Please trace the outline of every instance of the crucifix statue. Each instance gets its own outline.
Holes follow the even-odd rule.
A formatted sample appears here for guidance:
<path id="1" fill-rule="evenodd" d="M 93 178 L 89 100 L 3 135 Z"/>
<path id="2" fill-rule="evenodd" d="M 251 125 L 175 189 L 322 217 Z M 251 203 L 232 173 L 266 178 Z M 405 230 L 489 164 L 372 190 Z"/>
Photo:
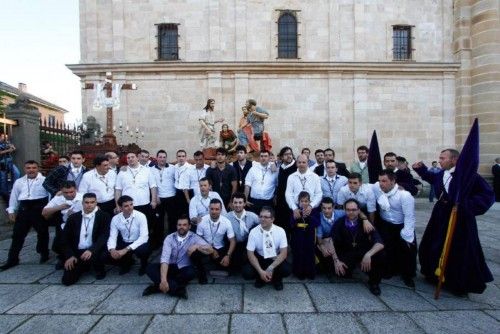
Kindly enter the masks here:
<path id="1" fill-rule="evenodd" d="M 102 109 L 103 105 L 106 107 L 106 131 L 103 137 L 104 145 L 109 146 L 117 146 L 116 136 L 113 133 L 113 108 L 119 109 L 120 101 L 120 90 L 133 90 L 137 89 L 136 85 L 128 83 L 122 84 L 113 83 L 111 72 L 106 72 L 106 77 L 105 81 L 96 84 L 92 83 L 84 83 L 82 86 L 83 89 L 94 89 L 94 101 L 93 106 L 94 110 L 98 110 Z"/>

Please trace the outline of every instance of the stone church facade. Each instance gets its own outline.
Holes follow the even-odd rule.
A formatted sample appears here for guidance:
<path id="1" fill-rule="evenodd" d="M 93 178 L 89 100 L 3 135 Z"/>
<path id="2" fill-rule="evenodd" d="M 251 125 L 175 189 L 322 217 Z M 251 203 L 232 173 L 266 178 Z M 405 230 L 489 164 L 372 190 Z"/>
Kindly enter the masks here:
<path id="1" fill-rule="evenodd" d="M 85 82 L 103 81 L 106 71 L 111 71 L 116 82 L 136 83 L 138 90 L 122 92 L 120 109 L 114 113 L 114 124 L 121 122 L 146 133 L 139 145 L 153 151 L 164 147 L 172 158 L 177 148 L 185 148 L 190 156 L 198 147 L 198 117 L 208 98 L 216 99 L 216 115 L 235 129 L 241 116 L 241 107 L 249 97 L 271 113 L 265 128 L 271 135 L 275 150 L 287 144 L 298 151 L 301 147 L 319 148 L 334 147 L 339 160 L 352 161 L 357 146 L 369 143 L 372 130 L 377 129 L 382 152 L 392 151 L 404 155 L 411 161 L 421 159 L 427 162 L 436 158 L 440 149 L 462 144 L 474 117 L 479 117 L 481 125 L 481 166 L 483 173 L 500 149 L 500 93 L 500 48 L 499 1 L 431 0 L 412 1 L 376 0 L 155 0 L 120 1 L 82 0 L 80 6 L 81 63 L 67 66 Z M 93 115 L 104 125 L 106 112 L 92 110 L 93 91 L 81 91 L 84 117 Z"/>

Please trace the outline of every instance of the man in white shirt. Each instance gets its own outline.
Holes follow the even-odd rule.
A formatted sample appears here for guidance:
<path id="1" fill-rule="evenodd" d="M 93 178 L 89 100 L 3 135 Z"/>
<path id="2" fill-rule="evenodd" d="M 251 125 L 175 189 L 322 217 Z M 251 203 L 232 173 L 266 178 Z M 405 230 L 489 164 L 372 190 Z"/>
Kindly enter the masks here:
<path id="1" fill-rule="evenodd" d="M 270 164 L 270 152 L 266 150 L 260 151 L 260 164 L 255 164 L 248 172 L 245 179 L 245 195 L 248 200 L 247 203 L 249 210 L 258 214 L 263 206 L 273 206 L 273 199 L 277 185 L 278 171 L 275 164 Z"/>
<path id="2" fill-rule="evenodd" d="M 369 218 L 371 223 L 374 223 L 376 208 L 376 202 L 374 194 L 372 189 L 372 185 L 362 183 L 362 176 L 358 173 L 353 172 L 349 175 L 348 180 L 348 184 L 343 186 L 338 193 L 337 198 L 337 204 L 342 207 L 348 199 L 356 199 L 362 211 L 367 214 Z"/>
<path id="3" fill-rule="evenodd" d="M 348 183 L 347 177 L 337 174 L 337 170 L 336 163 L 332 160 L 328 160 L 325 164 L 326 171 L 324 176 L 321 179 L 321 186 L 323 197 L 331 197 L 334 203 L 338 204 L 337 200 L 337 196 L 340 189 Z"/>
<path id="4" fill-rule="evenodd" d="M 95 193 L 97 197 L 98 207 L 112 217 L 114 214 L 115 204 L 114 197 L 116 177 L 116 172 L 110 169 L 109 164 L 109 160 L 104 156 L 97 156 L 93 162 L 95 168 L 83 175 L 79 188 L 79 192 L 83 194 L 88 193 Z"/>
<path id="5" fill-rule="evenodd" d="M 155 178 L 156 186 L 157 184 L 158 205 L 156 209 L 158 221 L 153 228 L 151 238 L 156 240 L 150 240 L 156 246 L 160 246 L 163 240 L 163 237 L 165 233 L 164 222 L 165 214 L 167 214 L 168 224 L 168 232 L 172 232 L 175 227 L 175 222 L 172 220 L 175 212 L 175 188 L 174 184 L 175 180 L 175 169 L 173 165 L 167 163 L 167 152 L 164 150 L 158 150 L 156 157 L 156 165 L 151 168 L 151 171 Z"/>
<path id="6" fill-rule="evenodd" d="M 217 269 L 228 268 L 231 262 L 231 258 L 235 248 L 236 244 L 234 232 L 231 223 L 228 219 L 221 215 L 222 207 L 222 202 L 218 199 L 211 199 L 209 207 L 209 215 L 204 216 L 197 227 L 196 233 L 207 241 L 214 249 L 213 253 L 209 257 L 215 264 Z M 205 267 L 201 261 L 198 267 L 200 284 L 203 284 L 207 282 L 206 271 Z M 226 244 L 225 238 L 229 240 L 229 245 Z"/>
<path id="7" fill-rule="evenodd" d="M 149 231 L 153 231 L 153 227 L 155 224 L 156 218 L 152 212 L 156 209 L 158 196 L 157 195 L 157 187 L 154 175 L 149 167 L 144 166 L 139 163 L 137 155 L 133 152 L 129 152 L 127 155 L 127 166 L 118 175 L 116 181 L 115 190 L 116 212 L 120 212 L 120 207 L 118 204 L 118 200 L 121 196 L 126 195 L 132 198 L 134 202 L 134 210 L 142 212 L 146 217 L 148 225 Z"/>
<path id="8" fill-rule="evenodd" d="M 9 206 L 7 209 L 9 221 L 14 224 L 11 245 L 9 251 L 7 262 L 0 267 L 0 270 L 6 270 L 19 264 L 19 255 L 23 247 L 24 241 L 31 227 L 33 227 L 37 233 L 37 241 L 36 250 L 40 255 L 40 263 L 45 263 L 49 257 L 49 248 L 48 250 L 49 238 L 48 227 L 47 223 L 41 215 L 43 207 L 47 204 L 49 194 L 42 185 L 45 179 L 39 172 L 39 166 L 36 161 L 30 160 L 25 162 L 24 171 L 26 175 L 16 180 L 14 183 L 10 197 Z"/>
<path id="9" fill-rule="evenodd" d="M 194 167 L 189 170 L 189 189 L 191 198 L 196 195 L 200 194 L 199 181 L 206 176 L 206 172 L 209 167 L 205 162 L 204 155 L 202 151 L 196 151 L 193 156 L 195 164 Z M 184 190 L 185 196 L 187 191 L 185 188 Z"/>
<path id="10" fill-rule="evenodd" d="M 292 174 L 288 177 L 285 195 L 287 204 L 292 211 L 294 219 L 299 219 L 303 215 L 306 217 L 310 215 L 313 208 L 318 207 L 322 198 L 322 194 L 320 177 L 308 169 L 307 157 L 304 155 L 300 155 L 297 159 L 297 171 Z M 305 209 L 302 213 L 298 205 L 298 196 L 301 191 L 305 191 L 309 193 L 311 197 L 311 203 L 309 207 Z"/>
<path id="11" fill-rule="evenodd" d="M 62 284 L 68 286 L 76 283 L 83 273 L 90 270 L 92 266 L 96 273 L 96 279 L 103 279 L 105 276 L 104 264 L 102 262 L 102 254 L 105 249 L 106 243 L 109 236 L 110 224 L 111 217 L 97 206 L 96 194 L 92 193 L 85 193 L 83 196 L 83 211 L 71 215 L 68 219 L 62 234 L 62 239 L 64 262 L 64 273 L 62 279 Z"/>
<path id="12" fill-rule="evenodd" d="M 183 189 L 189 189 L 190 185 L 189 176 L 192 165 L 187 162 L 187 154 L 185 150 L 181 149 L 176 152 L 176 156 L 177 162 L 174 166 L 175 168 L 175 183 L 176 193 L 175 197 L 176 203 L 176 210 L 174 218 L 175 222 L 181 215 L 188 214 L 190 198 L 189 190 L 186 195 Z"/>
<path id="13" fill-rule="evenodd" d="M 64 181 L 60 190 L 60 194 L 52 198 L 42 211 L 42 216 L 48 220 L 50 219 L 55 227 L 55 237 L 53 241 L 52 250 L 58 254 L 59 261 L 56 265 L 57 270 L 62 269 L 63 262 L 62 251 L 62 232 L 70 215 L 82 211 L 82 204 L 83 194 L 78 192 L 74 181 Z"/>
<path id="14" fill-rule="evenodd" d="M 270 207 L 263 207 L 259 215 L 260 221 L 260 225 L 251 230 L 249 235 L 246 249 L 249 262 L 242 270 L 242 276 L 248 280 L 255 279 L 255 287 L 259 288 L 263 287 L 266 283 L 272 283 L 276 290 L 283 290 L 282 278 L 290 275 L 291 271 L 290 266 L 286 260 L 288 244 L 286 234 L 283 228 L 273 224 L 275 217 L 274 209 Z"/>
<path id="15" fill-rule="evenodd" d="M 246 202 L 246 196 L 242 193 L 237 192 L 232 195 L 231 200 L 233 210 L 224 216 L 231 222 L 235 236 L 236 244 L 232 259 L 232 266 L 235 268 L 240 268 L 248 262 L 246 251 L 246 246 L 249 233 L 255 226 L 259 225 L 259 218 L 255 213 L 245 210 Z"/>
<path id="16" fill-rule="evenodd" d="M 134 209 L 133 199 L 129 196 L 125 195 L 118 198 L 118 204 L 122 212 L 114 216 L 111 222 L 110 233 L 107 243 L 107 252 L 103 253 L 105 262 L 110 262 L 116 264 L 120 267 L 119 275 L 123 275 L 129 272 L 133 263 L 133 255 L 135 254 L 140 260 L 140 264 L 139 275 L 141 276 L 145 274 L 148 261 L 151 251 L 149 244 L 148 228 L 146 216 L 142 213 Z"/>
<path id="17" fill-rule="evenodd" d="M 200 194 L 193 197 L 190 202 L 189 207 L 189 216 L 191 224 L 191 228 L 195 231 L 197 226 L 201 221 L 203 217 L 209 214 L 209 206 L 212 199 L 217 199 L 222 202 L 220 195 L 216 192 L 210 191 L 211 187 L 210 181 L 206 178 L 202 178 L 199 182 L 199 190 Z M 226 214 L 227 212 L 223 202 L 222 204 L 222 214 Z"/>
<path id="18" fill-rule="evenodd" d="M 379 173 L 379 183 L 374 185 L 373 189 L 379 208 L 380 218 L 376 226 L 384 242 L 386 251 L 389 274 L 400 274 L 405 284 L 409 287 L 415 287 L 414 279 L 416 270 L 416 247 L 415 224 L 415 206 L 413 197 L 407 190 L 401 190 L 396 182 L 396 174 L 391 170 L 385 169 Z"/>

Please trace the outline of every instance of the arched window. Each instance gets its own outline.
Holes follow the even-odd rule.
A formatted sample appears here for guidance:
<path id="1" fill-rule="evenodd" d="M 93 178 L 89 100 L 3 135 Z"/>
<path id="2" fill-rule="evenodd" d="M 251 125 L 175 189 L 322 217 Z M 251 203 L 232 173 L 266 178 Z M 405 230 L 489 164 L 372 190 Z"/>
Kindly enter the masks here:
<path id="1" fill-rule="evenodd" d="M 296 18 L 292 13 L 288 12 L 283 12 L 280 16 L 278 20 L 278 58 L 298 58 L 297 53 L 297 22 Z"/>

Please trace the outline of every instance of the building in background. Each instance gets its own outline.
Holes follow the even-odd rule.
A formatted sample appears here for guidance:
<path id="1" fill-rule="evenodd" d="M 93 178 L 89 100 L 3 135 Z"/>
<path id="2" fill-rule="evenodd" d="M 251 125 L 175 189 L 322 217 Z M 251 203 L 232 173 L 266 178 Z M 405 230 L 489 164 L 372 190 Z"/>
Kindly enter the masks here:
<path id="1" fill-rule="evenodd" d="M 81 62 L 67 66 L 85 82 L 103 81 L 106 71 L 112 71 L 115 82 L 137 83 L 137 91 L 122 92 L 120 109 L 114 113 L 115 124 L 121 122 L 146 133 L 141 145 L 153 151 L 165 147 L 171 155 L 178 147 L 193 152 L 198 149 L 198 117 L 208 98 L 216 99 L 216 116 L 224 118 L 231 128 L 236 128 L 245 99 L 253 98 L 271 114 L 265 124 L 276 149 L 287 144 L 298 150 L 302 147 L 334 147 L 338 160 L 354 160 L 357 145 L 367 144 L 374 128 L 378 131 L 381 150 L 404 154 L 409 161 L 420 160 L 433 161 L 441 149 L 462 144 L 475 117 L 479 118 L 481 126 L 481 172 L 487 173 L 491 160 L 500 150 L 500 44 L 499 1 L 423 0 L 419 1 L 375 0 L 370 1 L 276 0 L 139 1 L 134 2 L 83 0 L 80 5 Z M 83 116 L 95 116 L 100 124 L 105 124 L 105 111 L 93 111 L 94 91 L 82 91 Z"/>

